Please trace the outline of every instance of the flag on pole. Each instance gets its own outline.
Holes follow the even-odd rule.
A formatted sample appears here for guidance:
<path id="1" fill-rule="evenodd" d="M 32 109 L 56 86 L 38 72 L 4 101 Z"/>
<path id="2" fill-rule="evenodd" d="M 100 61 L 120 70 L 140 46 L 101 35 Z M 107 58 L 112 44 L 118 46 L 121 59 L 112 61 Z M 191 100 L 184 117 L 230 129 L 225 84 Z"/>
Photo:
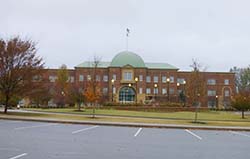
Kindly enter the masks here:
<path id="1" fill-rule="evenodd" d="M 126 34 L 128 38 L 130 31 L 127 27 L 127 30 L 126 28 L 127 34 Z"/>

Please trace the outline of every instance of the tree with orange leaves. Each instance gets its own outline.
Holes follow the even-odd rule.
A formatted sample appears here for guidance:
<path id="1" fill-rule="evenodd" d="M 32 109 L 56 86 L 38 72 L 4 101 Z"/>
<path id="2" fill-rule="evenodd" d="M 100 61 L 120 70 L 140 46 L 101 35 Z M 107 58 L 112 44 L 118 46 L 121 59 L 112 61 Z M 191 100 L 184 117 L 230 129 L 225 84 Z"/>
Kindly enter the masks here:
<path id="1" fill-rule="evenodd" d="M 95 112 L 96 104 L 100 101 L 101 97 L 100 84 L 98 80 L 96 78 L 96 71 L 100 62 L 100 58 L 96 57 L 94 57 L 94 60 L 92 64 L 91 72 L 91 76 L 89 76 L 87 80 L 88 80 L 87 86 L 86 90 L 84 94 L 86 101 L 92 104 L 93 108 L 93 113 L 92 117 L 94 118 L 95 116 Z"/>
<path id="2" fill-rule="evenodd" d="M 242 117 L 243 120 L 245 117 L 244 112 L 250 109 L 250 91 L 248 90 L 241 90 L 234 98 L 232 103 L 232 107 L 236 109 L 237 110 L 241 111 Z"/>
<path id="3" fill-rule="evenodd" d="M 87 86 L 87 88 L 85 92 L 85 96 L 87 101 L 91 103 L 98 103 L 98 102 L 100 99 L 101 95 L 100 90 L 99 83 L 95 81 L 88 81 Z"/>

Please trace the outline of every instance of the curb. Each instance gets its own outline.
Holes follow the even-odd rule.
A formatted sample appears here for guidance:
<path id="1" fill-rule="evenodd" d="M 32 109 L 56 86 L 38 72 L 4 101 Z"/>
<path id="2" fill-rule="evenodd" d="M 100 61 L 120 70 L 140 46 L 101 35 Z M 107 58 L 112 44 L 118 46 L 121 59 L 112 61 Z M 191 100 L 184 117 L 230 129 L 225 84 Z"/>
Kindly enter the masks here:
<path id="1" fill-rule="evenodd" d="M 213 126 L 200 126 L 188 125 L 184 125 L 164 124 L 157 124 L 137 123 L 131 123 L 111 122 L 103 122 L 89 121 L 69 120 L 48 119 L 40 118 L 30 118 L 10 117 L 6 117 L 0 116 L 0 119 L 5 120 L 17 120 L 24 121 L 43 122 L 54 123 L 73 124 L 92 125 L 114 126 L 125 127 L 131 127 L 150 128 L 156 128 L 175 129 L 188 129 L 207 130 L 211 130 L 230 131 L 250 131 L 250 128 L 248 127 L 233 127 Z"/>

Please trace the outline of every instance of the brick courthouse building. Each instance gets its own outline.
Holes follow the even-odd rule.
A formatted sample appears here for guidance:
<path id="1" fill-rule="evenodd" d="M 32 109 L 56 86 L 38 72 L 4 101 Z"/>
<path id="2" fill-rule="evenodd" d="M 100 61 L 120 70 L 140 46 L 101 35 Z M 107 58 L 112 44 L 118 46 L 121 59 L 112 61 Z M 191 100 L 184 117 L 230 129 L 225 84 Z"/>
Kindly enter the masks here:
<path id="1" fill-rule="evenodd" d="M 125 51 L 119 53 L 113 58 L 111 62 L 100 62 L 96 71 L 96 80 L 100 82 L 100 87 L 103 94 L 104 101 L 108 102 L 133 103 L 144 103 L 145 101 L 168 102 L 166 101 L 175 102 L 180 102 L 180 93 L 184 92 L 185 95 L 186 84 L 188 84 L 191 72 L 185 72 L 179 71 L 179 69 L 167 63 L 146 63 L 139 55 L 132 52 Z M 235 92 L 235 84 L 234 73 L 224 72 L 202 72 L 206 81 L 206 94 L 204 97 L 200 97 L 200 105 L 204 107 L 213 107 L 217 106 L 221 108 L 226 108 L 230 103 L 231 99 Z M 76 66 L 75 69 L 68 70 L 69 74 L 69 83 L 79 86 L 79 90 L 84 90 L 86 86 L 87 81 L 93 79 L 90 72 L 93 70 L 93 62 L 86 61 Z M 57 69 L 50 69 L 46 75 L 49 80 L 51 85 L 56 81 Z"/>

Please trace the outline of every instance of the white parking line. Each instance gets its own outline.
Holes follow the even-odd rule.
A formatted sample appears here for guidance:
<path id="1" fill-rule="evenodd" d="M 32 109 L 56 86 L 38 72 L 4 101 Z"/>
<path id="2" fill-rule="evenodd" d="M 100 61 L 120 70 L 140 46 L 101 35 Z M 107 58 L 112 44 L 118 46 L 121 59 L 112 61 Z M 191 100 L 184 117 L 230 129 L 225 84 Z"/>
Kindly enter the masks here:
<path id="1" fill-rule="evenodd" d="M 44 127 L 57 125 L 59 124 L 43 124 L 45 125 L 41 125 L 31 126 L 23 127 L 13 128 L 16 130 L 20 130 L 24 129 L 35 128 Z"/>
<path id="2" fill-rule="evenodd" d="M 185 131 L 192 135 L 200 140 L 202 140 L 202 137 L 199 136 L 187 129 L 185 129 Z"/>
<path id="3" fill-rule="evenodd" d="M 229 131 L 230 133 L 242 136 L 246 137 L 250 137 L 250 135 L 245 134 L 238 132 L 233 131 Z"/>
<path id="4" fill-rule="evenodd" d="M 27 153 L 22 153 L 24 154 L 20 154 L 20 155 L 9 158 L 10 159 L 17 159 L 27 155 Z"/>
<path id="5" fill-rule="evenodd" d="M 142 128 L 137 129 L 139 130 L 134 134 L 134 137 L 139 136 L 137 135 L 141 132 Z"/>
<path id="6" fill-rule="evenodd" d="M 94 126 L 90 127 L 78 130 L 72 132 L 72 134 L 74 134 L 84 131 L 92 129 L 99 127 L 100 126 Z"/>

